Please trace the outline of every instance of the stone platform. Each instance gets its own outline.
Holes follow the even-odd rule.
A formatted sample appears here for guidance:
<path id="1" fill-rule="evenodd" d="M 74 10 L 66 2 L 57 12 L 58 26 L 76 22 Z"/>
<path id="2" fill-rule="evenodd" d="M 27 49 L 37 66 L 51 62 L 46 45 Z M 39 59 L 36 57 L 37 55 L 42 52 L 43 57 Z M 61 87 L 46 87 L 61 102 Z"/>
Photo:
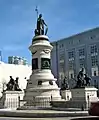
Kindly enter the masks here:
<path id="1" fill-rule="evenodd" d="M 95 102 L 99 101 L 99 98 L 97 96 L 97 89 L 95 87 L 91 86 L 87 86 L 85 87 L 72 89 L 71 91 L 72 95 L 72 98 L 68 101 L 61 101 L 63 100 L 59 101 L 51 101 L 52 108 L 53 107 L 61 108 L 59 107 L 64 108 L 75 108 L 73 109 L 78 108 L 81 110 L 82 109 L 88 110 L 90 106 L 91 102 Z"/>
<path id="2" fill-rule="evenodd" d="M 23 91 L 4 91 L 2 97 L 0 99 L 0 108 L 13 108 L 17 109 L 19 106 L 19 99 L 22 100 L 23 99 L 23 95 L 24 95 Z"/>
<path id="3" fill-rule="evenodd" d="M 88 111 L 66 111 L 52 110 L 35 110 L 37 109 L 33 110 L 12 110 L 8 109 L 7 111 L 7 109 L 3 110 L 5 109 L 0 109 L 0 117 L 4 116 L 5 117 L 15 117 L 30 118 L 46 118 L 50 117 L 48 118 L 53 117 L 53 118 L 56 117 L 76 117 L 85 116 L 89 116 L 88 113 Z"/>

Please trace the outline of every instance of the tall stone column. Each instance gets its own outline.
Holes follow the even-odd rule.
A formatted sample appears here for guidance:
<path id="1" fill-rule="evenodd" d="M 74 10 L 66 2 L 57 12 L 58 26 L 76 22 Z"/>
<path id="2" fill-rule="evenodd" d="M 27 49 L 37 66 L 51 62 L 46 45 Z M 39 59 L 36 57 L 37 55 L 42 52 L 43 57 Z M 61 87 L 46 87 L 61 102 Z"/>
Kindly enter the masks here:
<path id="1" fill-rule="evenodd" d="M 56 77 L 55 79 L 51 71 L 51 59 L 50 54 L 53 47 L 52 46 L 49 41 L 49 40 L 48 36 L 44 35 L 38 35 L 33 38 L 32 43 L 29 48 L 30 52 L 31 50 L 32 58 L 32 73 L 29 80 L 27 81 L 27 85 L 25 91 L 24 100 L 29 101 L 38 101 L 40 103 L 41 101 L 53 99 L 51 100 L 59 100 L 61 99 L 60 92 L 60 87 L 59 89 L 56 83 L 56 79 L 57 81 Z"/>

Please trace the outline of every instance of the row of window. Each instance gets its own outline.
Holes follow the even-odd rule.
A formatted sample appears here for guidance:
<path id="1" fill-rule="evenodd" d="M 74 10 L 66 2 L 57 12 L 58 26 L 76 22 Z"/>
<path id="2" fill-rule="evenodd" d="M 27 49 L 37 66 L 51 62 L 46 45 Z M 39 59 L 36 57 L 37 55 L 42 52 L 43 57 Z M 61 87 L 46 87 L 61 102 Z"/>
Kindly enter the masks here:
<path id="1" fill-rule="evenodd" d="M 98 56 L 91 56 L 91 66 L 98 66 Z M 80 58 L 79 61 L 79 67 L 81 68 L 86 66 L 86 62 L 85 58 Z M 68 61 L 68 65 L 69 69 L 71 69 L 75 68 L 75 60 L 70 60 L 72 61 Z M 60 65 L 60 70 L 63 71 L 64 71 L 64 66 L 65 68 L 64 62 L 61 62 Z"/>
<path id="2" fill-rule="evenodd" d="M 98 56 L 91 56 L 91 65 L 92 67 L 97 66 L 98 66 Z M 81 68 L 86 66 L 86 62 L 85 58 L 80 58 L 79 61 L 79 67 Z M 70 60 L 72 61 L 68 61 L 68 65 L 69 69 L 74 69 L 75 67 L 75 63 L 76 65 L 75 60 Z M 59 67 L 60 65 L 60 71 L 63 72 L 65 67 L 65 66 L 64 62 L 60 62 Z"/>
<path id="3" fill-rule="evenodd" d="M 94 35 L 92 36 L 90 36 L 88 40 L 91 39 L 91 40 L 96 38 L 96 36 Z M 64 46 L 65 45 L 61 44 L 60 43 L 59 48 L 63 48 Z M 74 43 L 73 39 L 72 41 L 69 41 L 69 44 L 73 44 Z M 79 44 L 81 41 L 82 40 L 78 40 Z M 76 40 L 76 42 L 77 42 L 77 41 Z"/>
<path id="4" fill-rule="evenodd" d="M 80 57 L 81 56 L 85 56 L 85 50 L 86 49 L 83 48 L 79 49 L 78 53 L 79 51 L 79 58 L 80 56 L 79 61 L 79 63 L 80 67 L 84 67 L 86 63 L 85 58 L 86 57 Z M 69 67 L 70 69 L 73 68 L 74 64 L 75 63 L 71 63 L 70 60 L 73 61 L 74 61 L 75 57 L 75 53 L 74 48 L 73 50 L 68 52 L 69 63 Z M 98 58 L 96 53 L 94 56 L 91 56 L 91 62 L 92 66 L 97 66 L 98 64 Z M 99 52 L 98 51 L 98 47 L 97 49 L 96 45 L 92 45 L 90 48 L 90 52 L 91 54 Z M 64 52 L 63 52 L 61 53 L 60 54 L 60 60 L 64 60 L 65 59 L 64 54 Z"/>
<path id="5" fill-rule="evenodd" d="M 98 53 L 98 49 L 96 45 L 92 45 L 90 48 L 90 52 L 91 54 L 96 53 Z M 80 50 L 79 48 L 79 56 L 85 56 L 85 48 L 81 48 Z M 74 57 L 75 52 L 73 51 L 69 52 L 68 51 L 68 55 L 69 59 Z"/>
<path id="6" fill-rule="evenodd" d="M 98 66 L 98 56 L 91 56 L 91 66 Z M 79 64 L 80 68 L 85 67 L 86 66 L 86 62 L 85 58 L 80 58 L 79 60 Z M 73 69 L 75 65 L 75 61 L 73 59 L 71 62 L 70 60 L 68 64 L 69 68 L 69 69 Z"/>
<path id="7" fill-rule="evenodd" d="M 90 52 L 91 54 L 96 53 L 98 53 L 98 49 L 96 45 L 92 45 L 90 48 Z M 75 53 L 74 49 L 72 50 L 69 52 L 68 53 L 69 60 L 70 59 L 75 57 Z M 85 48 L 82 48 L 78 50 L 79 54 L 79 56 L 85 56 Z M 64 59 L 64 51 L 62 54 L 60 51 L 60 59 Z"/>

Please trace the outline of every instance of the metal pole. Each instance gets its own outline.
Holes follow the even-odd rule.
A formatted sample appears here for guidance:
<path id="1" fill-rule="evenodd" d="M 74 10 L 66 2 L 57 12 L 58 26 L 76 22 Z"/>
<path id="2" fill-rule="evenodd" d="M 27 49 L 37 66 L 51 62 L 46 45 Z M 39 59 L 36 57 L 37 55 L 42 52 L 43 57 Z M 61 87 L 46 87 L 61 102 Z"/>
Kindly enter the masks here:
<path id="1" fill-rule="evenodd" d="M 38 8 L 37 5 L 35 10 L 37 13 L 37 19 L 38 17 Z"/>

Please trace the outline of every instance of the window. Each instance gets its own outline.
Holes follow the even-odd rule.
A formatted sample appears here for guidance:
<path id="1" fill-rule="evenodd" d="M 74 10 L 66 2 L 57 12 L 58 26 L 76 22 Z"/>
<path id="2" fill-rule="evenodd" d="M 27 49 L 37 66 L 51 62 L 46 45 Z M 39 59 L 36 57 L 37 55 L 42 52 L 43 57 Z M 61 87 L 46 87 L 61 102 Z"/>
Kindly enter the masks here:
<path id="1" fill-rule="evenodd" d="M 96 71 L 94 71 L 94 76 L 96 76 Z"/>
<path id="2" fill-rule="evenodd" d="M 64 60 L 64 54 L 60 54 L 60 60 Z"/>
<path id="3" fill-rule="evenodd" d="M 97 36 L 94 35 L 89 38 L 92 39 L 93 39 Z"/>
<path id="4" fill-rule="evenodd" d="M 69 96 L 67 94 L 67 100 L 69 100 Z"/>
<path id="5" fill-rule="evenodd" d="M 60 72 L 59 73 L 59 79 L 62 80 L 64 79 L 64 73 Z"/>
<path id="6" fill-rule="evenodd" d="M 98 81 L 96 80 L 94 80 L 94 85 L 97 89 L 98 87 Z"/>
<path id="7" fill-rule="evenodd" d="M 79 62 L 80 68 L 81 68 L 85 66 L 85 58 L 81 58 L 80 60 L 79 58 Z"/>
<path id="8" fill-rule="evenodd" d="M 74 60 L 70 61 L 69 62 L 69 69 L 73 69 L 74 67 Z"/>
<path id="9" fill-rule="evenodd" d="M 79 50 L 79 56 L 85 56 L 85 52 L 84 48 L 80 49 Z"/>
<path id="10" fill-rule="evenodd" d="M 91 54 L 99 52 L 98 51 L 98 50 L 96 46 L 97 45 L 92 45 L 90 48 L 90 50 Z"/>
<path id="11" fill-rule="evenodd" d="M 42 85 L 42 81 L 38 81 L 38 85 Z"/>
<path id="12" fill-rule="evenodd" d="M 64 62 L 62 62 L 58 65 L 60 65 L 60 71 L 63 72 L 64 70 Z"/>
<path id="13" fill-rule="evenodd" d="M 60 60 L 64 60 L 65 55 L 64 56 L 65 52 L 64 54 L 64 50 L 61 49 L 59 52 L 59 58 Z"/>
<path id="14" fill-rule="evenodd" d="M 92 39 L 93 39 L 93 37 L 89 37 Z"/>
<path id="15" fill-rule="evenodd" d="M 69 79 L 73 79 L 74 77 L 74 70 L 69 70 Z"/>
<path id="16" fill-rule="evenodd" d="M 97 56 L 91 56 L 91 60 L 92 66 L 97 66 L 98 64 L 98 60 Z"/>
<path id="17" fill-rule="evenodd" d="M 68 52 L 68 55 L 69 59 L 74 58 L 74 51 L 70 51 L 72 52 Z"/>
<path id="18" fill-rule="evenodd" d="M 62 43 L 62 48 L 64 46 Z"/>
<path id="19" fill-rule="evenodd" d="M 91 67 L 92 76 L 99 76 L 98 70 L 99 72 L 98 67 L 93 67 L 92 69 Z"/>
<path id="20" fill-rule="evenodd" d="M 58 46 L 61 48 L 63 48 L 65 46 L 62 44 Z"/>
<path id="21" fill-rule="evenodd" d="M 71 73 L 70 77 L 71 75 L 71 80 L 73 78 L 73 74 Z"/>

